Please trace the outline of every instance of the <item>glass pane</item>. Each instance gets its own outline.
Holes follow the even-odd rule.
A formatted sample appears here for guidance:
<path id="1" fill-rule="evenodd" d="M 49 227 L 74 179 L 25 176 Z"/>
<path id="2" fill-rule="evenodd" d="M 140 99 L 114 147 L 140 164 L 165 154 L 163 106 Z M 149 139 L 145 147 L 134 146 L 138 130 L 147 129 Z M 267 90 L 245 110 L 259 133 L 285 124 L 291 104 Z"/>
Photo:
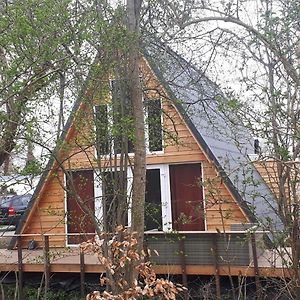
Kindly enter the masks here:
<path id="1" fill-rule="evenodd" d="M 162 151 L 162 132 L 161 111 L 161 101 L 159 100 L 149 100 L 148 103 L 148 113 L 149 143 L 149 150 L 150 152 L 157 151 Z"/>
<path id="2" fill-rule="evenodd" d="M 133 143 L 132 139 L 133 135 L 133 120 L 132 103 L 128 93 L 128 87 L 126 82 L 121 80 L 113 80 L 111 81 L 112 91 L 112 104 L 113 120 L 113 124 L 112 133 L 114 141 L 114 154 L 126 153 L 130 153 L 134 152 L 133 147 Z"/>
<path id="3" fill-rule="evenodd" d="M 128 207 L 127 200 L 127 185 L 123 183 L 127 182 L 126 176 L 126 172 L 114 171 L 106 172 L 103 174 L 102 187 L 103 204 L 104 210 L 105 223 L 103 227 L 105 231 L 110 232 L 114 232 L 115 228 L 119 225 L 123 225 L 123 226 L 127 224 L 127 211 Z"/>
<path id="4" fill-rule="evenodd" d="M 109 154 L 109 139 L 108 118 L 108 109 L 107 105 L 100 105 L 95 107 L 96 117 L 96 144 L 97 142 L 96 148 L 98 152 L 99 155 Z"/>
<path id="5" fill-rule="evenodd" d="M 161 190 L 160 173 L 160 169 L 148 169 L 146 175 L 146 184 L 145 207 L 145 230 L 154 230 L 152 229 L 162 230 L 162 219 L 161 196 Z"/>

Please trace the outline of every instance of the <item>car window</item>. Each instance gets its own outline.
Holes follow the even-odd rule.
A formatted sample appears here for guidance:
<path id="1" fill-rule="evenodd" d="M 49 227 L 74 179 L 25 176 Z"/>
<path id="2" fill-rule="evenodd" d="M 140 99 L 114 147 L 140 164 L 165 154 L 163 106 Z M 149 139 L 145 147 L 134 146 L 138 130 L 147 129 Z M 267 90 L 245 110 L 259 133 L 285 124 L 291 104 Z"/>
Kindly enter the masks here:
<path id="1" fill-rule="evenodd" d="M 27 206 L 28 203 L 30 199 L 30 195 L 24 195 L 20 196 L 17 196 L 13 197 L 12 201 L 12 205 L 15 206 Z"/>
<path id="2" fill-rule="evenodd" d="M 27 206 L 31 198 L 31 195 L 29 194 L 27 195 L 18 195 L 10 197 L 4 197 L 0 198 L 0 204 L 2 207 L 19 206 Z"/>
<path id="3" fill-rule="evenodd" d="M 2 197 L 0 200 L 0 205 L 3 207 L 10 207 L 12 202 L 13 197 Z"/>
<path id="4" fill-rule="evenodd" d="M 31 197 L 31 195 L 27 194 L 29 195 L 22 196 L 22 202 L 24 206 L 27 206 L 30 201 Z"/>

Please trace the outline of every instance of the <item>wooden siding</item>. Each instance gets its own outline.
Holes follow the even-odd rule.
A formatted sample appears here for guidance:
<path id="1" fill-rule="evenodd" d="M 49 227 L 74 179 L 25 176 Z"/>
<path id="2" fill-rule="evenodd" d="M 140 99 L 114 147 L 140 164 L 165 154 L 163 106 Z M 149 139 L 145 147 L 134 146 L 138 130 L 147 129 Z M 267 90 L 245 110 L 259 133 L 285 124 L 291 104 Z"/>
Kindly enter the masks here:
<path id="1" fill-rule="evenodd" d="M 299 179 L 300 169 L 300 162 L 285 161 L 287 162 L 282 161 L 266 160 L 259 160 L 252 162 L 257 170 L 266 183 L 270 188 L 277 198 L 279 198 L 279 189 L 281 182 L 280 182 L 282 178 L 278 175 L 278 168 L 282 168 L 282 173 L 285 177 L 284 185 L 284 196 L 286 200 L 291 204 L 297 202 L 298 196 L 300 189 Z M 295 194 L 292 193 L 295 188 Z"/>
<path id="2" fill-rule="evenodd" d="M 239 224 L 248 222 L 247 218 L 221 179 L 213 163 L 208 158 L 195 139 L 181 116 L 160 85 L 147 64 L 143 62 L 142 67 L 144 74 L 144 79 L 149 88 L 146 94 L 147 98 L 162 98 L 163 108 L 164 151 L 160 153 L 147 154 L 147 164 L 167 164 L 200 162 L 202 166 L 205 203 L 205 216 L 206 230 L 230 230 L 231 224 Z M 64 200 L 64 190 L 62 187 L 64 180 L 62 171 L 60 171 L 57 176 L 49 175 L 44 184 L 43 191 L 37 198 L 38 203 L 34 207 L 26 224 L 21 233 L 65 233 L 64 212 L 65 203 Z M 67 138 L 60 152 L 60 159 L 65 169 L 90 169 L 96 167 L 95 150 L 92 145 L 93 135 L 93 116 L 91 107 L 87 102 L 80 106 L 80 110 L 74 123 L 68 133 Z M 65 238 L 61 236 L 50 239 L 50 245 L 61 247 L 65 245 Z M 110 162 L 103 161 L 102 165 Z M 29 242 L 25 239 L 24 244 Z"/>
<path id="3" fill-rule="evenodd" d="M 276 196 L 278 197 L 279 189 L 279 180 L 277 170 L 277 165 L 275 161 L 255 161 L 253 163 L 255 167 L 267 184 Z"/>
<path id="4" fill-rule="evenodd" d="M 44 184 L 43 190 L 37 198 L 37 205 L 33 209 L 23 229 L 22 233 L 26 234 L 39 233 L 46 234 L 44 233 L 60 234 L 65 233 L 65 214 L 64 191 L 62 185 L 64 182 L 64 177 L 61 171 L 55 174 L 53 173 L 49 176 Z M 50 238 L 50 244 L 52 247 L 56 246 L 60 247 L 65 245 L 65 237 L 62 235 L 58 235 Z M 24 237 L 22 242 L 25 247 L 27 247 L 29 242 L 32 238 L 28 237 Z M 42 237 L 36 236 L 35 240 L 39 245 L 43 244 Z"/>

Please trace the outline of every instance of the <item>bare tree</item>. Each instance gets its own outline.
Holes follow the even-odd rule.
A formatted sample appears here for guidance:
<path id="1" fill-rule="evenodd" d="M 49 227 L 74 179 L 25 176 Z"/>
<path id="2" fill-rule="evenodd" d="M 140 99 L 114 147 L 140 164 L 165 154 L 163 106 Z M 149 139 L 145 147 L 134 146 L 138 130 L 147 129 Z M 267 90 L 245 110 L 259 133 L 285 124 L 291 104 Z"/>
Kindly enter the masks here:
<path id="1" fill-rule="evenodd" d="M 234 83 L 237 92 L 229 91 L 223 101 L 224 112 L 229 116 L 234 114 L 239 117 L 231 120 L 233 129 L 242 119 L 245 126 L 257 137 L 263 142 L 262 148 L 259 152 L 260 170 L 264 169 L 265 178 L 272 188 L 276 196 L 278 204 L 277 213 L 284 225 L 283 230 L 273 232 L 273 243 L 274 248 L 282 258 L 289 257 L 284 261 L 292 279 L 284 287 L 293 298 L 299 299 L 300 282 L 299 213 L 299 158 L 300 154 L 299 137 L 299 34 L 299 3 L 282 0 L 269 0 L 263 1 L 180 1 L 175 3 L 171 1 L 158 1 L 157 12 L 161 18 L 160 24 L 164 30 L 155 33 L 174 47 L 180 43 L 180 47 L 189 59 L 205 65 L 204 70 L 224 85 L 221 76 L 231 73 L 237 73 L 227 85 Z M 261 224 L 267 231 L 272 225 L 272 220 L 266 224 Z M 203 55 L 201 59 L 197 57 L 195 53 Z M 150 26 L 151 22 L 147 19 L 146 26 Z M 210 63 L 215 63 L 213 68 Z"/>

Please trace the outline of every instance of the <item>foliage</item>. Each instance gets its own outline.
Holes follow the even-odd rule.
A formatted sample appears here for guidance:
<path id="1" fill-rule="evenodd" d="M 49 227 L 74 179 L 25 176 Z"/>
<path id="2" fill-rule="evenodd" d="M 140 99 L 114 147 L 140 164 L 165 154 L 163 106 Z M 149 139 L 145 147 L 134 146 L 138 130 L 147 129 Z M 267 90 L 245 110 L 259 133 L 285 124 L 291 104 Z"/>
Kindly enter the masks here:
<path id="1" fill-rule="evenodd" d="M 78 95 L 88 70 L 98 64 L 90 64 L 97 52 L 103 69 L 102 74 L 120 69 L 120 58 L 126 60 L 141 38 L 144 41 L 159 39 L 175 48 L 185 51 L 187 58 L 202 66 L 203 73 L 208 72 L 217 80 L 227 80 L 231 86 L 234 79 L 227 74 L 239 73 L 237 92 L 228 91 L 227 98 L 217 99 L 219 108 L 225 111 L 229 117 L 235 115 L 232 119 L 233 128 L 242 121 L 251 132 L 265 142 L 267 150 L 261 152 L 259 158 L 264 161 L 267 169 L 270 160 L 275 162 L 273 169 L 269 174 L 271 179 L 275 172 L 278 186 L 274 189 L 278 201 L 277 214 L 282 218 L 285 228 L 274 246 L 286 248 L 292 247 L 292 253 L 286 252 L 292 259 L 294 271 L 292 286 L 299 288 L 299 210 L 299 159 L 300 155 L 299 92 L 299 13 L 300 9 L 298 1 L 274 0 L 249 1 L 204 1 L 200 0 L 176 1 L 143 1 L 141 33 L 129 32 L 124 25 L 125 11 L 121 5 L 114 9 L 105 1 L 37 0 L 17 0 L 0 4 L 0 66 L 1 72 L 0 95 L 0 166 L 10 153 L 18 148 L 19 139 L 33 140 L 48 149 L 48 142 L 37 140 L 37 131 L 42 138 L 45 134 L 38 131 L 29 130 L 27 124 L 33 119 L 37 129 L 39 121 L 31 117 L 43 103 L 50 103 L 50 111 L 53 107 L 50 96 Z M 23 170 L 25 174 L 37 172 L 40 166 L 34 163 Z M 105 261 L 111 276 L 115 276 L 111 267 L 118 264 L 112 261 Z M 99 241 L 89 245 L 96 251 L 101 246 Z M 132 126 L 131 120 L 127 120 L 126 130 Z M 246 184 L 257 184 L 248 179 L 244 179 Z M 134 141 L 140 135 L 136 134 L 129 138 Z M 67 88 L 62 83 L 62 76 L 68 84 Z M 269 224 L 260 224 L 267 229 L 273 224 Z M 122 268 L 127 265 L 127 258 L 122 263 Z M 116 126 L 118 132 L 124 127 Z M 101 253 L 102 261 L 106 253 Z M 108 246 L 106 239 L 103 245 Z"/>
<path id="2" fill-rule="evenodd" d="M 158 1 L 154 4 L 149 2 L 147 8 L 154 14 L 160 17 L 159 22 L 155 17 L 150 20 L 146 17 L 144 24 L 149 31 L 174 48 L 180 49 L 190 61 L 201 66 L 202 72 L 215 80 L 228 91 L 223 99 L 217 99 L 219 107 L 224 112 L 224 122 L 231 124 L 233 135 L 237 135 L 241 124 L 263 143 L 257 150 L 259 161 L 255 163 L 260 169 L 275 195 L 277 202 L 270 207 L 281 220 L 284 228 L 279 230 L 274 220 L 258 220 L 262 229 L 268 230 L 273 243 L 274 250 L 283 260 L 292 280 L 283 286 L 294 298 L 299 297 L 300 278 L 299 273 L 300 267 L 299 240 L 300 236 L 299 169 L 300 146 L 299 133 L 299 89 L 300 85 L 299 62 L 299 1 L 279 0 L 212 1 L 192 0 L 190 1 Z M 248 174 L 244 183 L 258 185 L 252 175 Z M 258 214 L 257 207 L 253 207 L 253 213 Z M 154 29 L 157 24 L 160 30 Z M 198 103 L 203 100 L 199 96 Z M 263 196 L 258 194 L 252 198 Z M 241 142 L 236 138 L 237 145 Z"/>
<path id="3" fill-rule="evenodd" d="M 108 288 L 105 292 L 96 291 L 87 295 L 87 300 L 106 299 L 116 299 L 116 300 L 153 298 L 158 297 L 169 300 L 175 299 L 177 294 L 185 290 L 185 288 L 178 284 L 175 284 L 168 280 L 157 278 L 150 261 L 143 261 L 149 256 L 150 251 L 139 253 L 138 250 L 137 234 L 129 231 L 122 226 L 118 226 L 114 235 L 108 238 L 106 234 L 93 241 L 85 242 L 81 244 L 81 249 L 86 252 L 91 252 L 96 254 L 99 260 L 106 270 L 106 276 L 100 275 L 100 285 Z M 133 285 L 129 285 L 128 274 L 128 267 L 131 265 L 135 266 L 129 272 L 136 272 L 139 276 L 134 280 Z"/>
<path id="4" fill-rule="evenodd" d="M 62 290 L 56 289 L 58 290 L 52 290 L 47 293 L 47 298 L 44 300 L 60 300 L 66 298 L 69 300 L 77 300 L 81 299 L 77 292 L 69 292 Z M 34 300 L 38 299 L 39 292 L 39 288 L 35 287 L 24 287 L 23 291 L 24 293 L 24 299 L 29 300 Z M 15 298 L 16 292 L 16 288 L 15 286 L 7 285 L 3 285 L 3 290 L 4 296 L 6 300 L 13 300 L 17 298 Z"/>
<path id="5" fill-rule="evenodd" d="M 300 219 L 299 210 L 299 162 L 300 152 L 299 129 L 299 89 L 300 85 L 299 68 L 299 1 L 277 0 L 247 1 L 196 1 L 189 1 L 191 10 L 184 10 L 184 0 L 176 4 L 167 1 L 168 9 L 164 10 L 163 19 L 166 24 L 173 22 L 175 26 L 170 35 L 167 29 L 163 32 L 165 40 L 169 40 L 173 43 L 174 37 L 188 48 L 187 56 L 193 59 L 197 59 L 194 53 L 201 53 L 201 64 L 206 65 L 205 71 L 216 78 L 220 84 L 230 86 L 229 92 L 220 105 L 228 117 L 234 133 L 240 122 L 256 137 L 262 141 L 263 145 L 258 151 L 259 166 L 276 197 L 277 205 L 270 207 L 281 219 L 284 227 L 279 233 L 274 220 L 264 223 L 259 219 L 260 225 L 264 230 L 272 230 L 269 234 L 272 238 L 274 250 L 284 261 L 286 267 L 292 278 L 291 282 L 285 284 L 283 288 L 288 290 L 294 297 L 299 297 L 299 291 L 300 279 L 299 275 L 300 265 L 299 247 L 298 243 L 300 235 L 299 228 Z M 247 184 L 256 184 L 250 174 Z M 170 19 L 173 13 L 175 18 Z M 288 261 L 283 257 L 289 257 Z"/>

